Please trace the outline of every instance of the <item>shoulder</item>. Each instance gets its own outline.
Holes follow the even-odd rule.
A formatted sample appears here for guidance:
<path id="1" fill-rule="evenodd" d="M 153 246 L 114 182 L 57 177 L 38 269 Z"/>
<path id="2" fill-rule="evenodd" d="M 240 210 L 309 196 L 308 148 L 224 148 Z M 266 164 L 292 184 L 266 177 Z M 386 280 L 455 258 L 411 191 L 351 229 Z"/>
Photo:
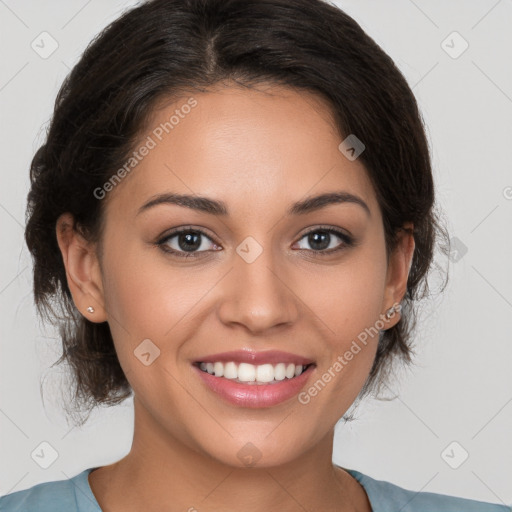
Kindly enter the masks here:
<path id="1" fill-rule="evenodd" d="M 512 512 L 512 508 L 509 506 L 478 501 L 446 495 L 428 492 L 422 492 L 412 491 L 383 480 L 378 480 L 354 470 L 347 470 L 363 487 L 367 493 L 374 512 L 395 512 L 399 510 L 403 512 L 431 512 L 435 510 L 446 512 Z"/>
<path id="2" fill-rule="evenodd" d="M 100 510 L 96 503 L 91 502 L 86 493 L 84 487 L 88 482 L 87 477 L 92 468 L 84 471 L 69 479 L 41 483 L 24 490 L 11 493 L 0 497 L 0 512 L 96 512 Z"/>
<path id="3" fill-rule="evenodd" d="M 56 481 L 41 483 L 27 489 L 8 494 L 0 498 L 0 511 L 3 512 L 55 512 L 67 510 L 67 511 L 74 512 L 78 510 L 76 505 L 75 494 L 71 483 L 66 479 L 61 481 Z"/>

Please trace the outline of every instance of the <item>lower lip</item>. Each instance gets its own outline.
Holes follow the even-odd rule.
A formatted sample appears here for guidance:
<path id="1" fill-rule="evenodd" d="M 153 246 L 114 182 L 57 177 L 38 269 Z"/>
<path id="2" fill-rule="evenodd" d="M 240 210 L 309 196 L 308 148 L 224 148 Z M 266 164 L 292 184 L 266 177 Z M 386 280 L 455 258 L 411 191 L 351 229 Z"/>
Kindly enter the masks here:
<path id="1" fill-rule="evenodd" d="M 267 384 L 245 384 L 221 377 L 216 377 L 200 369 L 194 365 L 194 369 L 198 372 L 200 377 L 207 386 L 213 391 L 232 404 L 239 406 L 251 408 L 262 408 L 275 406 L 297 395 L 304 386 L 307 381 L 314 370 L 315 366 L 311 365 L 300 375 L 291 379 L 287 379 Z"/>

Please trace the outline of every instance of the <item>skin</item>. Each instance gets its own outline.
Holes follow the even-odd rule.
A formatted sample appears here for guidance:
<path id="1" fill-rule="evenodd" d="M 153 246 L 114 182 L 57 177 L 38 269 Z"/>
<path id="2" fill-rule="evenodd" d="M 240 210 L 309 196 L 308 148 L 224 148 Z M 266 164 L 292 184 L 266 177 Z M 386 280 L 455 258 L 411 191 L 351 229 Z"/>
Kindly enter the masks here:
<path id="1" fill-rule="evenodd" d="M 368 174 L 360 160 L 349 161 L 337 148 L 341 141 L 327 105 L 315 95 L 273 85 L 246 90 L 233 84 L 193 95 L 198 103 L 106 198 L 105 228 L 101 252 L 73 229 L 73 216 L 64 213 L 57 222 L 57 233 L 72 296 L 78 309 L 93 322 L 109 322 L 119 360 L 134 391 L 135 430 L 132 447 L 126 458 L 90 473 L 89 483 L 103 511 L 162 510 L 184 510 L 233 511 L 303 510 L 372 511 L 365 490 L 348 472 L 332 464 L 334 427 L 360 392 L 374 360 L 378 338 L 371 336 L 358 354 L 305 406 L 295 397 L 271 408 L 253 409 L 231 405 L 206 388 L 191 366 L 200 356 L 244 348 L 287 351 L 313 359 L 317 365 L 307 387 L 316 381 L 350 346 L 360 333 L 376 323 L 388 309 L 404 297 L 414 245 L 412 235 L 404 233 L 387 262 L 382 217 Z M 225 202 L 229 215 L 217 216 L 173 204 L 160 204 L 137 214 L 139 208 L 155 195 L 165 192 L 196 194 Z M 175 227 L 188 226 L 205 231 L 199 253 L 188 259 L 170 255 L 154 244 Z M 355 203 L 332 204 L 304 215 L 286 216 L 289 205 L 306 197 L 341 190 L 355 194 L 365 201 L 371 214 Z M 324 225 L 351 233 L 357 243 L 322 258 L 304 235 Z M 253 263 L 247 263 L 235 250 L 248 235 L 256 239 L 264 251 Z M 139 343 L 148 338 L 160 349 L 160 355 L 147 367 L 133 354 Z M 143 141 L 154 127 L 167 120 L 189 98 L 185 97 L 156 111 Z M 236 453 L 250 441 L 262 456 L 254 467 L 246 467 Z M 328 248 L 343 246 L 343 240 L 332 234 Z M 178 237 L 167 240 L 167 246 L 179 250 Z M 399 313 L 385 323 L 385 330 L 400 320 Z"/>

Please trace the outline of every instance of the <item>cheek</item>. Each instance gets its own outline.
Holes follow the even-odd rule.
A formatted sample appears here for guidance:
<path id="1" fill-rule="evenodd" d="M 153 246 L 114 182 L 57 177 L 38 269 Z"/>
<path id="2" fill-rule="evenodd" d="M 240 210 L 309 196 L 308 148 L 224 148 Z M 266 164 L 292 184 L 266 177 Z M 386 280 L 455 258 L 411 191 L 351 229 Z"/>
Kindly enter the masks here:
<path id="1" fill-rule="evenodd" d="M 386 279 L 386 264 L 385 247 L 383 243 L 368 243 L 354 250 L 351 254 L 347 254 L 347 258 L 338 265 L 322 269 L 306 280 L 302 279 L 302 289 L 297 293 L 307 298 L 306 302 L 316 316 L 320 319 L 324 326 L 322 330 L 325 334 L 329 344 L 342 350 L 347 342 L 355 338 L 365 329 L 375 325 L 381 315 Z"/>
<path id="2" fill-rule="evenodd" d="M 302 291 L 303 296 L 307 297 L 307 303 L 318 319 L 318 328 L 321 329 L 324 348 L 313 386 L 305 390 L 302 403 L 325 410 L 325 416 L 335 420 L 340 412 L 343 414 L 357 396 L 368 375 L 374 360 L 379 338 L 379 331 L 385 327 L 381 319 L 383 296 L 386 277 L 386 260 L 384 243 L 380 244 L 368 244 L 368 249 L 362 247 L 342 264 L 328 272 L 308 281 Z"/>
<path id="3" fill-rule="evenodd" d="M 153 338 L 160 340 L 173 328 L 175 324 L 194 308 L 209 287 L 205 279 L 205 273 L 170 265 L 166 260 L 164 255 L 159 254 L 159 248 L 148 250 L 136 246 L 122 254 L 116 254 L 115 245 L 110 255 L 105 255 L 105 267 L 104 272 L 107 277 L 105 285 L 105 304 L 114 321 L 113 328 L 118 323 L 126 331 L 120 335 L 125 337 L 127 331 L 133 339 Z"/>

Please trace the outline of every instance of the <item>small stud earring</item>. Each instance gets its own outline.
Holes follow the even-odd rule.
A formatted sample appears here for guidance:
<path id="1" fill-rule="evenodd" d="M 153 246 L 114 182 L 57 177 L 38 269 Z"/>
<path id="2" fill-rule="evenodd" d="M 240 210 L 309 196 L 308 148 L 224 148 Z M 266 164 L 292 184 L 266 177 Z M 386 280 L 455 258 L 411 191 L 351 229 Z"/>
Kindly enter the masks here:
<path id="1" fill-rule="evenodd" d="M 90 313 L 94 313 L 95 310 L 94 309 L 92 306 L 89 306 L 87 309 L 88 312 Z"/>
<path id="2" fill-rule="evenodd" d="M 386 313 L 386 317 L 387 319 L 391 319 L 395 314 L 396 313 L 401 313 L 402 307 L 402 305 L 400 304 L 396 304 L 389 308 Z"/>

